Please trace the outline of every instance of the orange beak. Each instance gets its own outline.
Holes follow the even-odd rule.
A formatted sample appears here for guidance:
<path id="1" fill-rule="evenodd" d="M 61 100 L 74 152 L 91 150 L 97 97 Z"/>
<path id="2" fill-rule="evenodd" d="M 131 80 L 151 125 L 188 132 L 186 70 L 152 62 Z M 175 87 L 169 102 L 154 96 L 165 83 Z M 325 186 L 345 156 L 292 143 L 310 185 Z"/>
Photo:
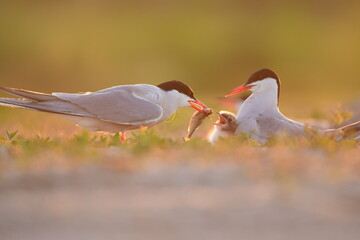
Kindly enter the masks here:
<path id="1" fill-rule="evenodd" d="M 203 103 L 197 100 L 193 101 L 194 100 L 190 100 L 188 101 L 191 106 L 192 107 L 196 110 L 202 113 L 203 113 L 205 108 L 207 108 Z"/>
<path id="2" fill-rule="evenodd" d="M 236 88 L 228 94 L 224 97 L 226 97 L 242 92 L 250 89 L 256 85 L 249 85 L 243 84 L 245 85 L 242 85 Z"/>

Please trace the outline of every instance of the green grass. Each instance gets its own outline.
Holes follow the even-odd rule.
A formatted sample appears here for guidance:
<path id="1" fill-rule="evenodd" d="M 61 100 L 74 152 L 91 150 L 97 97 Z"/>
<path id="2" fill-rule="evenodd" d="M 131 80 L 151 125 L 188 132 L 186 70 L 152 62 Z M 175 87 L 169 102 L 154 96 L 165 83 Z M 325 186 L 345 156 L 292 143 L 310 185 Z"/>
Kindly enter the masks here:
<path id="1" fill-rule="evenodd" d="M 280 137 L 271 139 L 267 144 L 261 145 L 251 139 L 246 135 L 220 139 L 214 146 L 206 141 L 206 125 L 200 127 L 194 138 L 187 142 L 183 138 L 182 134 L 186 128 L 186 124 L 181 124 L 175 132 L 180 133 L 166 137 L 165 130 L 172 123 L 170 122 L 151 129 L 129 132 L 127 142 L 121 143 L 119 134 L 109 135 L 94 133 L 83 130 L 76 130 L 71 134 L 64 136 L 60 134 L 63 129 L 58 129 L 59 133 L 50 132 L 47 136 L 45 132 L 21 128 L 9 131 L 4 131 L 0 136 L 0 147 L 1 151 L 0 160 L 1 172 L 3 173 L 11 169 L 19 171 L 47 171 L 51 169 L 64 169 L 69 170 L 95 164 L 99 167 L 103 167 L 117 171 L 137 171 L 146 166 L 151 166 L 154 161 L 163 164 L 181 163 L 193 165 L 214 164 L 225 165 L 230 162 L 240 164 L 249 177 L 278 179 L 282 181 L 314 174 L 314 169 L 321 175 L 328 177 L 329 172 L 336 173 L 336 177 L 345 178 L 360 173 L 359 143 L 351 140 L 339 141 L 332 137 L 311 133 L 305 138 L 294 138 Z M 43 125 L 54 124 L 69 128 L 64 122 L 55 123 L 52 118 L 44 119 Z M 187 122 L 186 116 L 178 116 L 182 122 Z"/>

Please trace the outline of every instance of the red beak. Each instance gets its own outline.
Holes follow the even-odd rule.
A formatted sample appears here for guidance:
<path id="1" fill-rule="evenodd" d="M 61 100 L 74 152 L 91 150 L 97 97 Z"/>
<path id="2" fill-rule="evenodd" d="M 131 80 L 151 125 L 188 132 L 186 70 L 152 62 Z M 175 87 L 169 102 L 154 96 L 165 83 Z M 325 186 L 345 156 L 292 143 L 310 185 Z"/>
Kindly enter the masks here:
<path id="1" fill-rule="evenodd" d="M 242 85 L 236 88 L 224 97 L 226 97 L 242 92 L 250 89 L 255 86 L 253 85 L 249 85 L 243 84 L 245 85 Z"/>
<path id="2" fill-rule="evenodd" d="M 190 100 L 188 101 L 191 106 L 192 107 L 198 111 L 203 113 L 205 108 L 207 108 L 203 103 L 197 100 L 193 101 L 194 100 Z"/>

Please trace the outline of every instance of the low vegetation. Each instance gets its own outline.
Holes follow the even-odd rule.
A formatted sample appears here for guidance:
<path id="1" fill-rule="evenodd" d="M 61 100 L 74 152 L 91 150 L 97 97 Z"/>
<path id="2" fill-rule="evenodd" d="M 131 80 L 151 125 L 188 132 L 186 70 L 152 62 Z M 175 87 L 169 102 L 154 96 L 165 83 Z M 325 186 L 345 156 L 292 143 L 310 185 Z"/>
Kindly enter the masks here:
<path id="1" fill-rule="evenodd" d="M 340 141 L 332 137 L 313 134 L 303 138 L 291 138 L 281 137 L 272 139 L 265 145 L 260 145 L 245 135 L 219 140 L 214 146 L 207 142 L 205 128 L 211 127 L 211 125 L 202 126 L 194 138 L 187 142 L 182 138 L 187 125 L 176 122 L 186 121 L 185 117 L 177 116 L 178 120 L 174 122 L 175 127 L 170 123 L 163 123 L 159 128 L 129 132 L 127 142 L 121 143 L 119 134 L 109 135 L 89 132 L 84 130 L 79 130 L 65 136 L 52 133 L 47 136 L 43 133 L 37 135 L 36 130 L 26 130 L 22 128 L 5 131 L 0 135 L 0 168 L 1 174 L 6 174 L 10 171 L 41 172 L 51 169 L 68 171 L 85 166 L 92 165 L 118 171 L 136 171 L 150 166 L 154 161 L 163 164 L 177 163 L 194 165 L 235 164 L 241 165 L 246 175 L 250 177 L 263 178 L 287 179 L 323 177 L 333 179 L 348 179 L 360 174 L 360 166 L 359 143 L 352 140 L 344 140 Z M 167 128 L 176 128 L 174 135 L 163 134 Z M 44 119 L 45 123 L 50 125 L 55 123 L 48 120 Z"/>

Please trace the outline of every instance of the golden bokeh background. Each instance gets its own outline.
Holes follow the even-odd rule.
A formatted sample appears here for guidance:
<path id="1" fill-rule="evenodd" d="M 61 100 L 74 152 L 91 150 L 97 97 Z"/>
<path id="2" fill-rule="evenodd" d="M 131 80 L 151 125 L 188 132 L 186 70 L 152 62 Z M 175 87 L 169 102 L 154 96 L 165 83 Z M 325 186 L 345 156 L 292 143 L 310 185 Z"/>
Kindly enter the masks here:
<path id="1" fill-rule="evenodd" d="M 347 102 L 356 98 L 360 91 L 360 2 L 355 0 L 342 2 L 332 0 L 328 1 L 220 1 L 216 0 L 200 1 L 193 0 L 175 1 L 166 1 L 162 0 L 146 1 L 79 0 L 75 1 L 2 1 L 0 11 L 0 26 L 1 30 L 0 47 L 0 85 L 16 87 L 46 92 L 59 91 L 77 92 L 82 91 L 93 91 L 115 85 L 123 84 L 144 83 L 156 84 L 175 79 L 188 83 L 205 102 L 225 94 L 230 90 L 244 82 L 251 73 L 261 68 L 266 67 L 273 69 L 280 75 L 283 85 L 281 106 L 284 111 L 294 115 L 302 113 L 310 113 L 318 108 L 331 108 L 334 104 Z"/>

